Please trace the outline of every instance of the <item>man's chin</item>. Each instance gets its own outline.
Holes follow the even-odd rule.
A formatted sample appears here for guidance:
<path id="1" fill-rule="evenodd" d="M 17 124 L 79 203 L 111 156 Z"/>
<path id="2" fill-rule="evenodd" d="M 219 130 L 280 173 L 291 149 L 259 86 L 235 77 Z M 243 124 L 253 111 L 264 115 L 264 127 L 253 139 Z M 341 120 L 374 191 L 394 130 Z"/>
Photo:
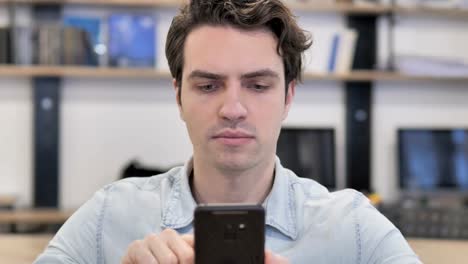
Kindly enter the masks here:
<path id="1" fill-rule="evenodd" d="M 239 155 L 227 155 L 229 156 L 218 157 L 218 159 L 216 162 L 219 169 L 227 171 L 240 172 L 245 171 L 253 167 L 254 161 L 253 157 L 244 156 L 240 157 Z"/>

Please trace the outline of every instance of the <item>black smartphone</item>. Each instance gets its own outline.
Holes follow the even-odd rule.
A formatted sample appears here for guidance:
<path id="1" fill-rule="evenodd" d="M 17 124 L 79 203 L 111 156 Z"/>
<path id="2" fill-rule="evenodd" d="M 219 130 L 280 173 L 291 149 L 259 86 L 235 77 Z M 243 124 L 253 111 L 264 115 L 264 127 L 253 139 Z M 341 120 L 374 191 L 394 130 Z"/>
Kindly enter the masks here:
<path id="1" fill-rule="evenodd" d="M 195 264 L 264 264 L 265 226 L 265 215 L 264 208 L 260 205 L 227 204 L 229 205 L 200 205 L 196 208 L 194 218 L 195 254 Z"/>

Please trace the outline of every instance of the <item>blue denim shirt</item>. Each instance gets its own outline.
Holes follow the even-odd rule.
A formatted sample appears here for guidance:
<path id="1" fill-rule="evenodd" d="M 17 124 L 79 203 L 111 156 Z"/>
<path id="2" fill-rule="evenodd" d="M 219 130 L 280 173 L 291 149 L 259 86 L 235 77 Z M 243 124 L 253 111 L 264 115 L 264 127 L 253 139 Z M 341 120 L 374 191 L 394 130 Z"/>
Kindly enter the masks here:
<path id="1" fill-rule="evenodd" d="M 263 204 L 266 210 L 266 242 L 265 247 L 289 259 L 291 263 L 421 263 L 397 228 L 375 209 L 361 193 L 349 189 L 335 192 L 331 192 L 313 180 L 298 177 L 291 171 L 282 167 L 278 158 L 275 169 L 275 180 L 271 191 Z M 113 183 L 100 190 L 73 215 L 62 227 L 51 241 L 43 254 L 36 260 L 35 264 L 74 263 L 119 263 L 131 242 L 140 239 L 151 233 L 159 233 L 166 228 L 171 228 L 181 233 L 193 233 L 193 214 L 196 204 L 190 190 L 188 178 L 192 168 L 192 160 L 183 167 L 177 167 L 166 173 L 148 178 L 130 178 Z"/>

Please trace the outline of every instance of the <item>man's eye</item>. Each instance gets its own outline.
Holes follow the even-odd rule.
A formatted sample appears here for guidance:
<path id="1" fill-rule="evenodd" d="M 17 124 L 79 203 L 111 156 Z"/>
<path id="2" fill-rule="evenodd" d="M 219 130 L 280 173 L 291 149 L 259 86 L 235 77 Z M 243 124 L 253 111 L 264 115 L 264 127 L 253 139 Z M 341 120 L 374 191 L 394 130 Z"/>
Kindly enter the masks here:
<path id="1" fill-rule="evenodd" d="M 257 91 L 263 91 L 267 89 L 268 89 L 269 86 L 257 84 L 251 84 L 250 83 L 249 88 L 254 90 Z"/>
<path id="2" fill-rule="evenodd" d="M 212 84 L 208 84 L 204 85 L 199 85 L 198 88 L 199 89 L 204 92 L 210 92 L 215 90 L 216 89 L 216 85 Z"/>

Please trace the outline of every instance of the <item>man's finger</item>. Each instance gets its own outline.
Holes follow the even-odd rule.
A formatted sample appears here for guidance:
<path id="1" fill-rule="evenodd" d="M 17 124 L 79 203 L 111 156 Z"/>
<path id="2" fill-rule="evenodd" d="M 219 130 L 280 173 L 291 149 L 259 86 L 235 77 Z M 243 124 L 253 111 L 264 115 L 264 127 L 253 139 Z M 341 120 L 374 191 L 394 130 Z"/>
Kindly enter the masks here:
<path id="1" fill-rule="evenodd" d="M 265 250 L 265 264 L 288 264 L 289 262 L 287 259 L 270 251 L 271 250 Z"/>
<path id="2" fill-rule="evenodd" d="M 168 238 L 167 243 L 168 241 L 168 247 L 174 252 L 177 257 L 178 261 L 178 263 L 183 264 L 193 264 L 194 262 L 194 255 L 195 255 L 194 251 L 193 246 L 186 241 L 182 236 L 176 235 Z M 190 237 L 186 239 L 190 240 Z"/>
<path id="3" fill-rule="evenodd" d="M 182 235 L 181 238 L 193 248 L 194 246 L 194 235 L 190 234 L 184 234 L 186 235 Z"/>
<path id="4" fill-rule="evenodd" d="M 156 258 L 159 264 L 160 263 L 179 263 L 175 254 L 161 238 L 154 234 L 155 235 L 150 235 L 145 238 L 145 242 L 152 253 Z"/>
<path id="5" fill-rule="evenodd" d="M 122 264 L 134 264 L 141 263 L 158 264 L 157 260 L 155 258 L 150 250 L 145 246 L 143 241 L 139 240 L 137 241 L 136 241 L 131 244 L 127 253 L 123 258 L 122 260 Z"/>

